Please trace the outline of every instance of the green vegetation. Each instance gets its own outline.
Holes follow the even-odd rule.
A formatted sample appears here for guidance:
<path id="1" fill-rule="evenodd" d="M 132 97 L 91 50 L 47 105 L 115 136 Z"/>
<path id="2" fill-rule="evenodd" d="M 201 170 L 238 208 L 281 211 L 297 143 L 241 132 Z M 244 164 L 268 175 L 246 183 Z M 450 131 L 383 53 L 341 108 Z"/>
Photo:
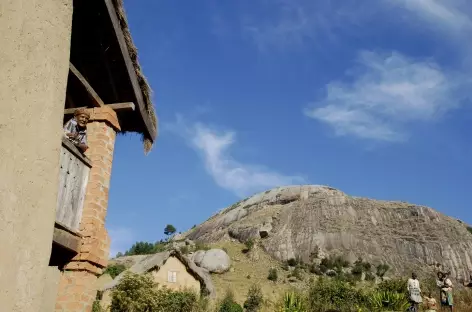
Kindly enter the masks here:
<path id="1" fill-rule="evenodd" d="M 276 282 L 278 279 L 278 274 L 277 269 L 273 268 L 271 268 L 270 270 L 269 268 L 268 280 L 270 280 Z"/>
<path id="2" fill-rule="evenodd" d="M 263 301 L 263 297 L 262 292 L 260 287 L 256 285 L 252 285 L 249 290 L 248 292 L 246 301 L 244 303 L 244 307 L 245 311 L 250 312 L 258 312 L 262 307 Z"/>
<path id="3" fill-rule="evenodd" d="M 164 287 L 158 289 L 157 286 L 149 275 L 139 275 L 131 273 L 126 273 L 122 280 L 112 291 L 111 311 L 116 312 L 142 311 L 153 312 L 165 312 L 169 311 L 184 312 L 196 312 L 205 311 L 201 309 L 206 307 L 200 302 L 202 301 L 197 294 L 189 290 L 173 291 Z"/>
<path id="4" fill-rule="evenodd" d="M 388 270 L 390 269 L 389 265 L 385 264 L 379 264 L 376 268 L 376 274 L 381 278 L 383 278 Z"/>
<path id="5" fill-rule="evenodd" d="M 121 273 L 126 270 L 126 267 L 122 264 L 117 264 L 113 265 L 109 265 L 103 272 L 103 274 L 109 274 L 113 279 Z"/>
<path id="6" fill-rule="evenodd" d="M 151 243 L 147 242 L 135 242 L 129 250 L 125 252 L 125 256 L 137 255 L 141 255 L 150 254 L 154 253 L 155 247 L 155 245 Z"/>
<path id="7" fill-rule="evenodd" d="M 212 248 L 208 245 L 200 241 L 196 241 L 195 244 L 194 250 L 196 251 L 201 250 L 205 250 L 203 251 L 209 250 Z"/>
<path id="8" fill-rule="evenodd" d="M 167 224 L 164 230 L 164 234 L 169 237 L 170 236 L 174 234 L 177 230 L 176 229 L 173 225 L 169 224 Z"/>
<path id="9" fill-rule="evenodd" d="M 228 289 L 225 296 L 221 302 L 218 307 L 218 312 L 243 312 L 243 308 L 239 304 L 235 302 L 234 298 L 234 294 L 230 291 Z"/>
<path id="10" fill-rule="evenodd" d="M 244 244 L 245 244 L 245 248 L 244 252 L 248 252 L 253 249 L 253 248 L 255 244 L 254 240 L 253 239 L 250 239 L 246 240 Z"/>
<path id="11" fill-rule="evenodd" d="M 471 226 L 467 226 L 467 230 L 472 234 L 472 227 Z"/>
<path id="12" fill-rule="evenodd" d="M 100 307 L 100 302 L 101 301 L 98 300 L 94 301 L 94 302 L 92 306 L 92 312 L 104 312 L 101 306 Z"/>
<path id="13" fill-rule="evenodd" d="M 299 312 L 306 311 L 303 298 L 299 293 L 292 292 L 290 293 L 286 293 L 283 298 L 282 302 L 282 306 L 280 310 L 282 312 Z"/>

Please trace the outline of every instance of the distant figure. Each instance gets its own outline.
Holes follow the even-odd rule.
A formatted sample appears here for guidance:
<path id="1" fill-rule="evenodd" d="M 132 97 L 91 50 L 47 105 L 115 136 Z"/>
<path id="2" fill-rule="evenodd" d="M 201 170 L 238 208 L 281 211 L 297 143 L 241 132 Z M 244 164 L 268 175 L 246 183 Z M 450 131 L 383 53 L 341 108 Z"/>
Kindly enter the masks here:
<path id="1" fill-rule="evenodd" d="M 446 273 L 438 272 L 438 276 L 437 285 L 440 289 L 441 309 L 443 311 L 447 309 L 451 311 L 452 312 L 453 310 L 453 299 L 452 290 L 453 286 L 451 281 L 448 276 L 449 276 L 449 273 Z"/>
<path id="2" fill-rule="evenodd" d="M 416 273 L 412 273 L 412 277 L 408 280 L 407 287 L 409 294 L 409 299 L 411 304 L 410 309 L 410 311 L 417 312 L 419 311 L 419 305 L 422 301 L 420 285 L 418 278 L 417 280 L 417 275 Z"/>
<path id="3" fill-rule="evenodd" d="M 87 142 L 87 130 L 86 126 L 90 118 L 90 114 L 87 110 L 82 108 L 83 109 L 77 109 L 74 113 L 74 117 L 67 122 L 64 126 L 64 132 L 66 137 L 76 146 L 80 149 L 82 153 L 88 149 Z"/>
<path id="4" fill-rule="evenodd" d="M 427 297 L 426 295 L 424 299 L 425 312 L 436 312 L 437 310 L 437 304 L 436 299 L 432 296 L 431 292 L 429 292 Z"/>

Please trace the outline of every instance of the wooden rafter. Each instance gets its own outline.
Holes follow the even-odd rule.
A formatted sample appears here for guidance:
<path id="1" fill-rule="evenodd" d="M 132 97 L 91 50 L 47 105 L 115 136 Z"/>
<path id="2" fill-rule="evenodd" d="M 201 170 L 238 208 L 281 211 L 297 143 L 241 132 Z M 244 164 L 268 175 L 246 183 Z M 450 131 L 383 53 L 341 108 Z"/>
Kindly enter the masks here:
<path id="1" fill-rule="evenodd" d="M 125 111 L 134 111 L 135 109 L 135 107 L 134 103 L 130 102 L 124 102 L 126 103 L 122 103 L 106 104 L 105 106 L 109 107 L 116 111 L 116 112 Z M 85 108 L 89 108 L 87 107 L 76 107 L 78 108 L 73 108 L 65 109 L 64 111 L 64 115 L 67 115 L 74 114 L 74 112 L 78 109 Z"/>
<path id="2" fill-rule="evenodd" d="M 69 66 L 70 71 L 72 74 L 79 82 L 85 89 L 87 93 L 92 101 L 93 106 L 98 107 L 104 106 L 105 105 L 101 98 L 99 96 L 85 78 L 77 69 L 71 62 Z"/>

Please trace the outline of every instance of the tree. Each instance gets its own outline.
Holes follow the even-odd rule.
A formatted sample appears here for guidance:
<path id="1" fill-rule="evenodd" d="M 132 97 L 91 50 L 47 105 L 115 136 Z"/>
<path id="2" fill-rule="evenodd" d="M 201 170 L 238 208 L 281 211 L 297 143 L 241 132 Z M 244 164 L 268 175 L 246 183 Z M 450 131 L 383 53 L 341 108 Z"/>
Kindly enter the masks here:
<path id="1" fill-rule="evenodd" d="M 154 244 L 147 242 L 136 242 L 129 250 L 125 252 L 126 257 L 127 256 L 136 255 L 140 255 L 151 254 L 155 252 L 155 248 Z"/>
<path id="2" fill-rule="evenodd" d="M 172 235 L 173 234 L 177 231 L 175 227 L 173 225 L 169 224 L 168 223 L 164 230 L 164 234 L 168 236 Z"/>

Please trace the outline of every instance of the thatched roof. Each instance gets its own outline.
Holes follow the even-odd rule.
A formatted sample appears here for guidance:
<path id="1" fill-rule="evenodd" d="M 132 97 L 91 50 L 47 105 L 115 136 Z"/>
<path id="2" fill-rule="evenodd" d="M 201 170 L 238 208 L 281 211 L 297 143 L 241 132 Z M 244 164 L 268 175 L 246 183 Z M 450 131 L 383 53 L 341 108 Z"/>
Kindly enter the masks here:
<path id="1" fill-rule="evenodd" d="M 186 268 L 188 273 L 192 275 L 197 280 L 200 282 L 202 293 L 211 297 L 215 297 L 215 290 L 209 273 L 198 266 L 179 251 L 174 249 L 169 251 L 154 254 L 147 256 L 136 263 L 127 270 L 118 275 L 113 281 L 105 285 L 101 290 L 104 291 L 114 288 L 128 271 L 137 274 L 143 274 L 155 270 L 159 270 L 166 262 L 171 257 L 176 257 Z"/>
<path id="2" fill-rule="evenodd" d="M 124 12 L 123 0 L 113 0 L 116 11 L 124 36 L 128 50 L 130 58 L 131 58 L 142 93 L 146 108 L 146 110 L 150 118 L 152 125 L 157 132 L 158 121 L 152 101 L 152 91 L 141 69 L 138 59 L 138 54 L 137 49 L 133 42 L 130 31 L 129 29 L 125 11 Z M 149 152 L 153 144 L 153 140 L 145 134 L 143 134 L 143 138 L 145 153 Z"/>

